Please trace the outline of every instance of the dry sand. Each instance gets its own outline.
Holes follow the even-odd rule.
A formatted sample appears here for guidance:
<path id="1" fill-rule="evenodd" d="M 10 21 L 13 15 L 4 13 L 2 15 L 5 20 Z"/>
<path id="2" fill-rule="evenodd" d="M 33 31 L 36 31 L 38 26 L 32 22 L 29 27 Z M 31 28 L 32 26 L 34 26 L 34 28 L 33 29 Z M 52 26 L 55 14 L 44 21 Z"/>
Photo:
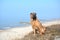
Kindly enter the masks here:
<path id="1" fill-rule="evenodd" d="M 34 37 L 33 32 L 31 32 L 23 38 L 19 40 L 60 40 L 60 24 L 56 24 L 58 25 L 52 25 L 48 27 L 46 27 L 47 29 L 45 33 L 45 34 L 42 35 L 36 34 Z M 18 40 L 17 38 L 16 40 Z"/>
<path id="2" fill-rule="evenodd" d="M 32 30 L 31 26 L 27 26 L 27 27 L 15 27 L 16 28 L 6 29 L 6 30 L 4 30 L 2 32 L 0 32 L 0 40 L 26 40 L 24 39 L 25 37 L 26 36 L 30 40 L 29 38 L 32 37 L 32 38 L 37 37 L 37 36 L 35 36 L 33 37 L 33 34 L 31 34 Z M 57 24 L 60 24 L 60 20 L 50 21 L 49 22 L 42 23 L 45 27 L 49 27 L 49 26 L 54 25 L 56 26 Z M 40 37 L 38 36 L 38 38 L 40 38 L 41 37 L 42 40 L 42 37 L 44 37 L 43 35 L 42 37 L 41 36 Z M 49 33 L 49 31 L 46 32 L 46 33 Z M 47 28 L 47 31 L 49 28 Z M 50 34 L 48 34 L 48 37 Z M 48 39 L 45 39 L 48 40 Z M 60 25 L 59 25 L 60 26 Z M 26 35 L 27 35 L 27 36 Z M 31 35 L 32 35 L 32 36 Z M 30 36 L 30 37 L 29 37 Z M 27 40 L 27 39 L 26 39 Z M 39 39 L 40 40 L 40 39 Z"/>

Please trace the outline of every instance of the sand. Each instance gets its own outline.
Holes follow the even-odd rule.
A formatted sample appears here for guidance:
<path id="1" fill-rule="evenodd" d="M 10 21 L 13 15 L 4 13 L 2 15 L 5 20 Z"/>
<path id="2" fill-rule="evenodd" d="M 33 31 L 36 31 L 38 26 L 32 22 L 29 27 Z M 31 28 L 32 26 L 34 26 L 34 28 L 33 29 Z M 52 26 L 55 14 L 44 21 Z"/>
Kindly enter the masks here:
<path id="1" fill-rule="evenodd" d="M 17 27 L 8 29 L 1 31 L 0 32 L 0 40 L 19 40 L 23 38 L 31 32 L 32 32 L 32 27 L 30 26 L 26 26 L 28 27 Z M 43 26 L 47 27 L 53 25 L 60 24 L 60 20 L 57 20 L 53 21 L 49 21 L 41 24 L 43 24 Z"/>
<path id="2" fill-rule="evenodd" d="M 52 25 L 48 27 L 46 27 L 46 31 L 45 34 L 42 35 L 36 34 L 34 37 L 33 32 L 31 32 L 27 35 L 25 35 L 25 37 L 21 39 L 18 40 L 59 40 L 60 40 L 60 24 L 56 24 L 58 25 Z M 15 39 L 17 40 L 19 39 Z"/>
<path id="3" fill-rule="evenodd" d="M 21 38 L 28 34 L 28 33 L 32 31 L 32 28 L 30 27 L 17 27 L 19 28 L 15 27 L 17 28 L 13 28 L 5 30 L 1 32 L 0 33 L 0 40 L 12 40 L 16 38 Z"/>

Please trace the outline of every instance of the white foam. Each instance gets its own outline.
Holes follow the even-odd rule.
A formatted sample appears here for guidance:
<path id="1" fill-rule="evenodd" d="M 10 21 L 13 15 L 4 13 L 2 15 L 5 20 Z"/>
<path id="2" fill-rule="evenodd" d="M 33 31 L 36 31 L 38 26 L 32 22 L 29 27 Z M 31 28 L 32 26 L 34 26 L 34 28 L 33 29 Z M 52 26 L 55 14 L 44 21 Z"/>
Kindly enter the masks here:
<path id="1" fill-rule="evenodd" d="M 0 34 L 0 40 L 11 40 L 23 38 L 23 37 L 32 31 L 32 27 L 30 26 L 26 26 L 28 27 L 20 27 L 12 28 L 5 30 L 1 31 Z M 60 20 L 58 21 L 52 21 L 43 23 L 44 26 L 48 26 L 56 24 L 60 24 Z"/>

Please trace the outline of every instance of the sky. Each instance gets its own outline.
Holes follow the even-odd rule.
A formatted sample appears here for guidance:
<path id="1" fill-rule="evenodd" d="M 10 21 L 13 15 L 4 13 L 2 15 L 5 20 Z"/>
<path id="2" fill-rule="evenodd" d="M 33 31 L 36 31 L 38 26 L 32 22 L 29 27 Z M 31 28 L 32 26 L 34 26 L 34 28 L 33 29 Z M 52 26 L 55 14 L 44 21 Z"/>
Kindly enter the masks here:
<path id="1" fill-rule="evenodd" d="M 19 22 L 23 20 L 24 21 L 29 21 L 30 17 L 30 13 L 32 12 L 36 12 L 37 13 L 37 17 L 40 19 L 60 19 L 60 0 L 0 0 L 0 25 L 5 24 L 9 25 L 10 24 Z"/>

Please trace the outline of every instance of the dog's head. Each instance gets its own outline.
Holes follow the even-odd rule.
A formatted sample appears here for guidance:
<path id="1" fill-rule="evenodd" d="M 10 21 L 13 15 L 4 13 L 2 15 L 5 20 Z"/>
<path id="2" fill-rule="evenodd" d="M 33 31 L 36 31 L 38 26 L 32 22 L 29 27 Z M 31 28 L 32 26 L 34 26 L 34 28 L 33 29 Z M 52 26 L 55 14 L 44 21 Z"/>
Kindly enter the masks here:
<path id="1" fill-rule="evenodd" d="M 36 18 L 36 14 L 37 13 L 33 12 L 31 13 L 30 14 L 30 18 L 34 20 L 36 20 L 37 16 Z"/>

